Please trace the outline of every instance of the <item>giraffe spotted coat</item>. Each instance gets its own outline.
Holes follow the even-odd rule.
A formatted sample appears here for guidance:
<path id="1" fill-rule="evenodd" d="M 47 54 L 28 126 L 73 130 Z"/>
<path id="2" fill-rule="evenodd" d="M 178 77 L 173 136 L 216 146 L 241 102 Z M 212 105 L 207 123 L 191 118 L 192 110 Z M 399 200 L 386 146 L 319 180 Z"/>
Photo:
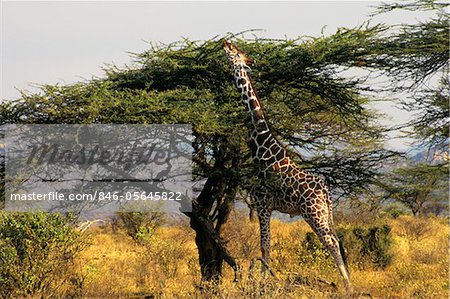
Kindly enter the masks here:
<path id="1" fill-rule="evenodd" d="M 225 39 L 224 47 L 227 57 L 234 71 L 233 73 L 236 87 L 241 96 L 241 100 L 250 116 L 250 132 L 249 145 L 251 149 L 253 161 L 258 170 L 258 178 L 259 182 L 252 192 L 254 200 L 252 204 L 257 212 L 260 224 L 262 258 L 269 264 L 270 246 L 270 220 L 272 211 L 278 211 L 292 215 L 301 215 L 317 235 L 323 244 L 332 254 L 344 280 L 347 290 L 350 291 L 349 273 L 342 257 L 338 239 L 333 228 L 332 204 L 327 187 L 319 177 L 307 172 L 296 165 L 285 148 L 272 134 L 267 122 L 260 102 L 254 89 L 249 72 L 253 60 Z"/>

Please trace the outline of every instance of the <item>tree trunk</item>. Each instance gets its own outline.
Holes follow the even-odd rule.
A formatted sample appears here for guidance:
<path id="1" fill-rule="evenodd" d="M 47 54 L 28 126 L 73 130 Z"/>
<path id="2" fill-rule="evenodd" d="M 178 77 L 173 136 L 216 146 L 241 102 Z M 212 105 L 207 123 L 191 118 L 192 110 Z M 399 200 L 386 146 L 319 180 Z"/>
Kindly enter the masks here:
<path id="1" fill-rule="evenodd" d="M 222 272 L 222 268 L 223 260 L 219 251 L 213 240 L 209 235 L 206 229 L 204 229 L 203 224 L 195 217 L 191 217 L 190 226 L 195 230 L 196 234 L 195 241 L 198 249 L 199 259 L 199 264 L 200 264 L 202 280 L 207 281 L 218 281 L 221 276 Z"/>
<path id="2" fill-rule="evenodd" d="M 193 209 L 191 213 L 186 213 L 190 218 L 190 226 L 196 233 L 195 241 L 198 249 L 202 280 L 207 281 L 219 280 L 221 276 L 223 261 L 225 261 L 237 272 L 237 264 L 231 256 L 226 248 L 225 243 L 220 236 L 222 224 L 226 221 L 230 212 L 230 208 L 223 208 L 229 206 L 229 198 L 235 196 L 225 196 L 227 185 L 226 179 L 222 176 L 213 176 L 208 178 L 203 189 L 197 199 L 193 204 Z M 215 202 L 217 203 L 217 215 L 213 218 L 217 219 L 217 224 L 214 228 L 214 219 L 211 219 L 210 214 Z M 224 197 L 226 202 L 221 202 Z"/>

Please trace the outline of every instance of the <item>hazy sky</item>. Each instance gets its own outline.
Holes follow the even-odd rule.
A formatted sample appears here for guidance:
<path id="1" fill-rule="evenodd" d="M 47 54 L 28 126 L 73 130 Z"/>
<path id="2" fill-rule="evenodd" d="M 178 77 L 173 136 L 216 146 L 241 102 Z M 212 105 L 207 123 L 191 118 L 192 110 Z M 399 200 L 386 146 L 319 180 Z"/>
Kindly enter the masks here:
<path id="1" fill-rule="evenodd" d="M 318 36 L 325 25 L 325 33 L 331 34 L 339 27 L 354 27 L 369 19 L 368 15 L 378 2 L 361 1 L 269 2 L 85 2 L 14 2 L 2 1 L 2 94 L 1 99 L 10 99 L 19 96 L 17 89 L 34 90 L 29 83 L 71 83 L 102 75 L 101 66 L 107 63 L 114 63 L 120 66 L 131 62 L 128 52 L 141 52 L 148 48 L 146 41 L 174 42 L 185 36 L 191 39 L 207 39 L 230 32 L 236 33 L 248 29 L 264 29 L 261 35 L 274 38 L 295 37 L 302 35 Z M 417 17 L 407 13 L 398 13 L 383 16 L 374 20 L 389 23 L 405 22 L 413 20 Z M 380 109 L 399 120 L 404 120 L 409 116 L 405 113 L 394 109 L 389 105 L 379 105 Z M 390 142 L 394 147 L 402 147 L 402 141 Z"/>

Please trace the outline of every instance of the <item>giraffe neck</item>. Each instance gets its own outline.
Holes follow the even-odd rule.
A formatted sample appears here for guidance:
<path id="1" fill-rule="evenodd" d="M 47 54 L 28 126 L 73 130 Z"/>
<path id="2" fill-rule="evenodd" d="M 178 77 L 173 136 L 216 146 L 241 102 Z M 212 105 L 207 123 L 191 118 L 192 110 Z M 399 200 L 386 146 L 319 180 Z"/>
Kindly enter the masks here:
<path id="1" fill-rule="evenodd" d="M 249 144 L 252 151 L 252 157 L 266 165 L 267 169 L 279 170 L 282 164 L 289 164 L 286 151 L 282 145 L 275 139 L 270 130 L 263 111 L 262 106 L 256 94 L 250 77 L 245 66 L 237 66 L 235 69 L 234 74 L 236 85 L 238 90 L 241 94 L 241 99 L 251 117 L 250 134 Z"/>
<path id="2" fill-rule="evenodd" d="M 252 129 L 260 133 L 270 133 L 269 128 L 265 118 L 261 103 L 256 95 L 251 79 L 247 70 L 245 66 L 241 65 L 235 68 L 234 75 L 235 80 L 238 91 L 241 93 L 241 99 L 246 109 L 250 115 L 251 119 Z"/>

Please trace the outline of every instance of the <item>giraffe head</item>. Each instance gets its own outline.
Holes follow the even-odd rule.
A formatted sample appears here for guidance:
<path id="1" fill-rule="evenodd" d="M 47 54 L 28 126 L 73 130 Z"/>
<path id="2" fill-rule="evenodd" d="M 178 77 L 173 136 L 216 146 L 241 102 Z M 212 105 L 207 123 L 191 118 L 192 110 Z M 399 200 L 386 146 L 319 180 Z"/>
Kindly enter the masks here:
<path id="1" fill-rule="evenodd" d="M 254 61 L 249 57 L 247 57 L 245 53 L 237 48 L 230 42 L 225 39 L 224 39 L 223 43 L 223 47 L 227 56 L 230 62 L 233 67 L 242 66 L 250 66 L 252 65 Z"/>

